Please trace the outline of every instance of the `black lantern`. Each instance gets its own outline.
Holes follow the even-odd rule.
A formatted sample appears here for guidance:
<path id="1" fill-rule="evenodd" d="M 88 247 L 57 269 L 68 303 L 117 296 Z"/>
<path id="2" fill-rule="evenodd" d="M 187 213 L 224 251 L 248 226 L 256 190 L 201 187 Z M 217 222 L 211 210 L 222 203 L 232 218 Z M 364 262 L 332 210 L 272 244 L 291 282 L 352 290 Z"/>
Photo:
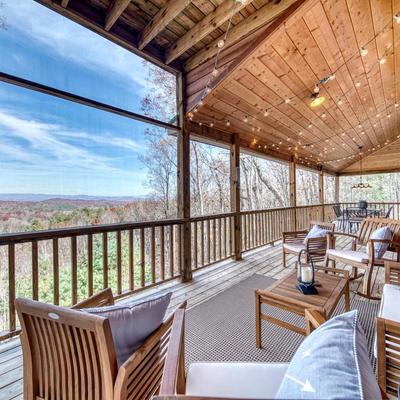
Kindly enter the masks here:
<path id="1" fill-rule="evenodd" d="M 309 259 L 309 263 L 303 263 L 301 259 L 304 252 L 306 251 L 302 249 L 298 257 L 297 268 L 297 281 L 298 279 L 297 289 L 302 293 L 306 295 L 319 294 L 315 286 L 315 270 L 313 262 L 311 258 Z"/>

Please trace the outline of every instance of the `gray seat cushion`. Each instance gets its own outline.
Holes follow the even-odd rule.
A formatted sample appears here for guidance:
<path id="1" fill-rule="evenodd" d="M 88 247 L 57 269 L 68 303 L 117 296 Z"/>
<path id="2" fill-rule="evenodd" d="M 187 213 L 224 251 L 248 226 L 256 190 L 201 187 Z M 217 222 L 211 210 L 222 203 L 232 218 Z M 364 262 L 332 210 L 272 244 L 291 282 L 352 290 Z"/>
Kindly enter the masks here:
<path id="1" fill-rule="evenodd" d="M 168 293 L 161 296 L 148 299 L 142 301 L 125 304 L 94 308 L 82 309 L 82 311 L 108 318 L 111 328 L 114 343 L 117 357 L 118 366 L 121 366 L 143 343 L 149 335 L 150 335 L 161 325 L 168 307 L 172 293 Z"/>
<path id="2" fill-rule="evenodd" d="M 371 234 L 370 239 L 390 240 L 392 237 L 392 233 L 389 227 L 385 226 L 387 227 L 382 227 L 377 229 Z M 388 248 L 388 243 L 380 243 L 378 242 L 374 244 L 374 256 L 379 259 L 383 257 L 385 253 Z M 369 247 L 367 247 L 367 252 L 369 252 Z"/>

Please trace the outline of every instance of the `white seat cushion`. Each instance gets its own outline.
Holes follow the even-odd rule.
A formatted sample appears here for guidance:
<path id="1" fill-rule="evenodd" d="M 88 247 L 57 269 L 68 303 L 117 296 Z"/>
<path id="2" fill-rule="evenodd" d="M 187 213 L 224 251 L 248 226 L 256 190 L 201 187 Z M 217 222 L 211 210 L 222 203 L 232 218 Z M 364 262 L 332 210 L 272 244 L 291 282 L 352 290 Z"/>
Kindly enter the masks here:
<path id="1" fill-rule="evenodd" d="M 360 251 L 342 250 L 330 249 L 328 250 L 327 251 L 327 255 L 331 258 L 338 257 L 347 259 L 351 261 L 368 264 L 368 255 L 365 253 Z"/>
<path id="2" fill-rule="evenodd" d="M 392 284 L 385 284 L 383 288 L 382 298 L 381 300 L 379 314 L 380 317 L 391 320 L 396 322 L 400 322 L 400 309 L 399 305 L 400 299 L 400 286 Z"/>
<path id="3" fill-rule="evenodd" d="M 259 363 L 194 363 L 189 366 L 186 384 L 186 395 L 195 396 L 258 399 L 268 399 L 275 398 L 277 392 L 287 370 L 289 364 Z"/>
<path id="4" fill-rule="evenodd" d="M 290 243 L 285 243 L 283 244 L 283 248 L 289 251 L 300 253 L 301 250 L 305 249 L 305 245 L 301 242 L 288 242 Z"/>
<path id="5" fill-rule="evenodd" d="M 383 287 L 382 297 L 381 299 L 380 308 L 378 316 L 383 318 L 397 322 L 400 322 L 400 308 L 397 303 L 400 302 L 400 286 L 392 284 L 385 284 Z M 377 358 L 376 339 L 376 334 L 375 339 L 374 354 Z"/>

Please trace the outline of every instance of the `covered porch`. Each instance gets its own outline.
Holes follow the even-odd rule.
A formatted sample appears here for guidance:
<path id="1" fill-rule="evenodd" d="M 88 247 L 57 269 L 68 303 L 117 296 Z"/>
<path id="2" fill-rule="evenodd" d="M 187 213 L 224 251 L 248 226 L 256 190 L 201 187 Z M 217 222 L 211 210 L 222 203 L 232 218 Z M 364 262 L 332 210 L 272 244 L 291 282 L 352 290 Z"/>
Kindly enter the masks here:
<path id="1" fill-rule="evenodd" d="M 166 319 L 148 338 L 161 328 L 163 336 L 151 351 L 152 357 L 138 374 L 146 374 L 148 395 L 119 396 L 114 399 L 146 400 L 159 392 L 160 380 L 170 375 L 163 370 L 171 335 L 176 366 L 185 381 L 184 354 L 189 362 L 253 362 L 289 364 L 304 338 L 325 322 L 350 308 L 359 309 L 366 333 L 368 368 L 377 366 L 373 343 L 385 285 L 400 285 L 400 279 L 390 261 L 400 261 L 399 31 L 400 13 L 397 2 L 306 0 L 219 0 L 207 1 L 165 0 L 35 0 L 34 13 L 44 9 L 53 29 L 62 22 L 79 26 L 77 43 L 89 32 L 87 47 L 67 41 L 75 31 L 69 25 L 54 36 L 32 23 L 33 41 L 48 58 L 33 57 L 37 50 L 18 43 L 18 25 L 29 13 L 12 5 L 3 21 L 0 6 L 0 29 L 10 23 L 11 31 L 4 30 L 4 47 L 15 63 L 0 64 L 0 86 L 4 110 L 0 110 L 0 125 L 4 132 L 4 168 L 10 173 L 1 199 L 0 268 L 0 400 L 23 399 L 23 367 L 18 297 L 65 312 L 110 288 L 109 306 L 137 303 L 172 293 L 167 311 L 181 316 L 181 337 L 172 335 L 175 319 Z M 302 247 L 311 228 L 331 223 L 316 247 L 321 267 L 336 267 L 318 272 L 321 295 L 313 306 L 312 296 L 303 296 L 296 305 L 291 295 L 297 286 L 283 281 L 296 271 L 298 257 L 289 253 L 283 262 L 284 232 L 298 234 L 294 243 Z M 71 369 L 60 378 L 46 375 L 53 362 L 64 361 L 60 345 L 53 354 L 48 343 L 53 322 L 34 322 L 29 315 L 25 326 L 42 334 L 31 347 L 44 348 L 37 357 L 45 367 L 37 385 L 46 393 L 62 389 L 59 381 L 71 379 Z M 284 321 L 258 315 L 268 307 L 254 302 L 254 291 L 273 287 L 281 282 L 289 286 L 284 300 L 279 292 L 271 306 L 281 306 Z M 381 355 L 377 378 L 384 392 L 394 395 L 400 380 L 400 360 L 391 353 L 387 368 Z M 82 362 L 86 339 L 78 338 L 79 329 L 66 332 L 68 354 L 80 354 L 79 368 L 98 368 Z M 91 373 L 75 381 L 75 396 L 98 393 Z M 379 347 L 386 355 L 386 335 L 400 334 L 400 324 L 389 318 L 387 331 L 382 327 Z M 117 374 L 117 362 L 113 353 L 107 389 L 112 394 Z M 187 310 L 186 353 L 176 343 L 183 340 L 185 305 Z M 343 262 L 343 254 L 329 259 L 328 252 L 346 248 L 349 262 Z M 362 269 L 371 273 L 369 287 L 357 273 Z M 269 351 L 260 345 L 261 338 L 280 348 Z M 242 311 L 233 329 L 229 319 L 235 310 Z M 168 395 L 185 394 L 184 386 L 176 387 Z M 382 227 L 388 237 L 370 237 Z M 100 46 L 98 40 L 107 42 L 103 52 L 90 51 Z M 57 312 L 44 312 L 46 318 L 59 319 Z M 20 63 L 21 54 L 10 51 L 21 47 L 26 60 Z M 76 80 L 79 62 L 87 68 Z M 315 272 L 306 250 L 306 267 Z M 68 189 L 60 199 L 54 188 Z M 400 351 L 397 335 L 392 350 Z M 208 341 L 202 354 L 200 340 Z M 147 191 L 139 192 L 139 179 Z"/>

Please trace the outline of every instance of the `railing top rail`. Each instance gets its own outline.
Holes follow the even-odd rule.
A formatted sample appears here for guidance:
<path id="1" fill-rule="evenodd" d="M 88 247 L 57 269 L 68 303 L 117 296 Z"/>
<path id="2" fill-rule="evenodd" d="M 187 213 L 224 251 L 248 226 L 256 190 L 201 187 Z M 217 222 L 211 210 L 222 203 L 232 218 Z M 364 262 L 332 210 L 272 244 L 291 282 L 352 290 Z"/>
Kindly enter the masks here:
<path id="1" fill-rule="evenodd" d="M 231 217 L 235 216 L 236 213 L 234 212 L 227 212 L 229 213 L 217 214 L 212 214 L 201 216 L 191 217 L 190 220 L 191 222 L 195 222 L 213 219 L 217 219 Z"/>
<path id="2" fill-rule="evenodd" d="M 119 223 L 96 225 L 65 228 L 46 230 L 0 234 L 0 245 L 3 245 L 11 243 L 21 243 L 39 240 L 48 240 L 57 238 L 61 238 L 103 233 L 106 232 L 115 232 L 127 230 L 153 227 L 166 226 L 181 224 L 183 223 L 183 219 L 167 219 L 163 220 Z"/>

